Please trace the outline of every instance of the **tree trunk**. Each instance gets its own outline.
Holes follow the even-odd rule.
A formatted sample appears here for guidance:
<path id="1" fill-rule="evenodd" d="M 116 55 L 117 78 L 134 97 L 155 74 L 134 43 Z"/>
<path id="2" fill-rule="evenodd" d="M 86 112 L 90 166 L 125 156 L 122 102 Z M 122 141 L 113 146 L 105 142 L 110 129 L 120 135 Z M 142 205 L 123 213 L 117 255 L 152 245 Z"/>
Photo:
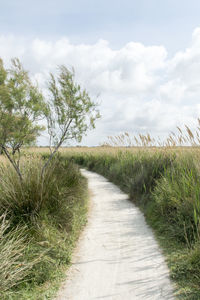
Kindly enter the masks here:
<path id="1" fill-rule="evenodd" d="M 8 151 L 5 146 L 2 146 L 2 149 L 8 159 L 15 170 L 22 184 L 23 180 L 22 175 L 19 168 L 11 157 Z"/>

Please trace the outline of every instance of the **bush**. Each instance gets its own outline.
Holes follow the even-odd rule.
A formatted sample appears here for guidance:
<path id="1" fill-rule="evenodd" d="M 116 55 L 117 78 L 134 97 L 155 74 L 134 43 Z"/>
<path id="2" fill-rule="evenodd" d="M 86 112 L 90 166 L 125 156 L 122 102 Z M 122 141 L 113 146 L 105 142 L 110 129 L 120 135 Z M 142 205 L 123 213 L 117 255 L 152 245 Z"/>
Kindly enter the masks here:
<path id="1" fill-rule="evenodd" d="M 0 213 L 7 211 L 8 214 L 16 224 L 22 221 L 26 223 L 29 222 L 36 223 L 41 211 L 46 210 L 51 214 L 61 217 L 63 211 L 66 212 L 63 206 L 67 209 L 72 203 L 74 194 L 80 197 L 82 191 L 80 191 L 83 181 L 77 167 L 70 163 L 60 159 L 54 159 L 49 166 L 45 173 L 44 179 L 41 178 L 41 168 L 43 164 L 42 159 L 36 158 L 31 158 L 25 161 L 22 166 L 23 176 L 23 185 L 13 169 L 10 165 L 4 166 L 0 166 Z M 66 221 L 69 216 L 64 218 Z"/>

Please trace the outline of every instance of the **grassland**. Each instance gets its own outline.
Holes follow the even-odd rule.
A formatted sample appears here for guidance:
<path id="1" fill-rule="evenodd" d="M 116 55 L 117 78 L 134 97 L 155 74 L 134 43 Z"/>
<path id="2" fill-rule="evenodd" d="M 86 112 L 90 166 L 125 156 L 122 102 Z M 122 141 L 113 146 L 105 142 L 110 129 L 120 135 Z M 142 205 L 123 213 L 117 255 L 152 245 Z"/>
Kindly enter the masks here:
<path id="1" fill-rule="evenodd" d="M 61 148 L 59 152 L 59 161 L 53 162 L 46 175 L 43 187 L 38 180 L 38 171 L 41 167 L 41 156 L 44 158 L 48 156 L 48 148 L 31 148 L 24 150 L 23 172 L 26 184 L 24 190 L 19 189 L 19 184 L 13 171 L 10 167 L 5 167 L 5 159 L 2 164 L 0 178 L 0 207 L 1 211 L 0 228 L 1 241 L 0 248 L 1 253 L 0 263 L 3 267 L 4 255 L 8 257 L 12 264 L 7 266 L 7 273 L 12 275 L 16 284 L 11 286 L 5 273 L 2 281 L 0 277 L 4 299 L 51 299 L 63 278 L 64 271 L 69 264 L 72 250 L 79 233 L 86 221 L 86 210 L 87 205 L 86 184 L 74 163 L 100 173 L 119 186 L 124 191 L 129 194 L 130 198 L 143 212 L 149 225 L 153 228 L 156 238 L 160 244 L 167 261 L 172 279 L 176 285 L 176 299 L 200 300 L 200 162 L 200 147 L 105 147 L 85 147 Z M 15 281 L 16 265 L 18 274 L 22 274 L 19 281 Z"/>
<path id="2" fill-rule="evenodd" d="M 81 149 L 74 148 L 66 150 L 63 154 L 70 160 L 93 171 L 100 173 L 119 186 L 124 191 L 129 194 L 130 198 L 143 212 L 149 225 L 153 228 L 155 235 L 163 250 L 170 270 L 171 278 L 176 283 L 176 290 L 175 292 L 177 299 L 186 299 L 195 300 L 200 299 L 200 162 L 200 150 L 198 147 L 142 148 L 130 148 L 101 147 L 97 148 L 87 148 Z"/>
<path id="3" fill-rule="evenodd" d="M 87 182 L 81 175 L 77 167 L 73 164 L 59 157 L 54 160 L 49 167 L 46 172 L 43 180 L 41 180 L 40 174 L 43 161 L 41 154 L 29 153 L 24 155 L 21 164 L 21 168 L 23 176 L 23 185 L 20 181 L 13 168 L 6 164 L 4 157 L 0 165 L 0 299 L 23 300 L 32 299 L 36 300 L 51 299 L 55 294 L 65 274 L 67 268 L 70 264 L 70 257 L 76 241 L 82 228 L 86 222 L 87 202 Z"/>

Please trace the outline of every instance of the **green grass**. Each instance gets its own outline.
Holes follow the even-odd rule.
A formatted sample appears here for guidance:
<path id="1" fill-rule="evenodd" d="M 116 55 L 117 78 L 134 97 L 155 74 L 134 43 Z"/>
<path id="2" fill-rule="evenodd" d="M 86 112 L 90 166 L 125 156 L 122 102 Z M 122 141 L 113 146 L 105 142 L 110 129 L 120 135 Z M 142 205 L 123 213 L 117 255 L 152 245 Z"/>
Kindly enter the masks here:
<path id="1" fill-rule="evenodd" d="M 184 152 L 167 151 L 162 149 L 153 151 L 143 150 L 133 151 L 121 151 L 111 154 L 99 152 L 96 148 L 92 153 L 80 152 L 75 154 L 68 152 L 67 157 L 78 164 L 86 167 L 103 175 L 116 184 L 124 191 L 130 195 L 130 199 L 142 210 L 145 215 L 147 221 L 154 231 L 156 237 L 162 248 L 169 266 L 171 279 L 176 283 L 175 296 L 179 299 L 195 300 L 200 299 L 200 193 L 200 184 L 199 155 L 198 150 Z"/>
<path id="2" fill-rule="evenodd" d="M 23 177 L 23 184 L 21 184 L 13 169 L 9 166 L 1 166 L 0 171 L 0 213 L 1 217 L 0 228 L 0 235 L 1 239 L 0 246 L 0 271 L 4 269 L 0 276 L 0 298 L 5 299 L 20 300 L 31 299 L 35 300 L 52 299 L 65 276 L 66 269 L 69 267 L 72 252 L 81 230 L 86 223 L 87 203 L 87 182 L 81 175 L 78 168 L 73 164 L 58 156 L 51 164 L 47 170 L 43 182 L 41 179 L 40 172 L 43 161 L 39 158 L 33 159 L 31 158 L 24 160 L 22 167 Z"/>
<path id="3" fill-rule="evenodd" d="M 65 276 L 65 272 L 70 263 L 71 253 L 81 230 L 86 221 L 87 203 L 87 193 L 86 182 L 80 173 L 74 162 L 91 170 L 100 173 L 119 186 L 124 191 L 130 195 L 130 199 L 144 212 L 148 224 L 153 228 L 156 237 L 162 248 L 170 270 L 170 276 L 176 284 L 175 294 L 177 299 L 200 300 L 200 169 L 198 149 L 191 151 L 167 151 L 162 149 L 153 151 L 147 149 L 130 151 L 114 151 L 110 154 L 101 149 L 92 151 L 76 151 L 64 153 L 56 158 L 48 169 L 42 183 L 40 173 L 42 161 L 38 157 L 32 161 L 28 154 L 22 166 L 24 182 L 22 186 L 13 169 L 9 167 L 1 166 L 0 171 L 0 231 L 1 238 L 0 247 L 0 276 L 1 298 L 15 300 L 22 299 L 52 299 Z M 20 277 L 15 279 L 16 275 L 16 270 L 19 271 Z M 15 284 L 9 286 L 9 281 Z M 7 269 L 6 273 L 1 271 Z M 42 155 L 46 158 L 46 154 Z"/>

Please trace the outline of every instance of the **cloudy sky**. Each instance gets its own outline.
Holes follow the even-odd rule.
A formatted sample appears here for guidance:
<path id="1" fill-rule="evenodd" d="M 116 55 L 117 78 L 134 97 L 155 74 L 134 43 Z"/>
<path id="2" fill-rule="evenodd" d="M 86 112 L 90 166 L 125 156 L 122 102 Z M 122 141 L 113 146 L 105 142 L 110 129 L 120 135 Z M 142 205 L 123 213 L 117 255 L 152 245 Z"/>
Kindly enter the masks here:
<path id="1" fill-rule="evenodd" d="M 200 6 L 200 0 L 88 0 L 9 0 L 5 1 L 0 0 L 0 56 L 8 67 L 10 57 L 19 57 L 26 69 L 30 71 L 31 76 L 43 86 L 48 72 L 56 70 L 57 65 L 64 64 L 68 67 L 75 67 L 76 79 L 83 87 L 87 89 L 91 97 L 99 102 L 102 118 L 98 121 L 96 129 L 83 139 L 82 145 L 97 145 L 101 142 L 105 141 L 107 136 L 126 131 L 136 134 L 149 132 L 153 135 L 163 136 L 178 126 L 186 124 L 194 128 L 200 115 L 200 20 L 199 16 Z M 43 137 L 39 139 L 39 144 L 47 144 L 47 139 Z"/>

